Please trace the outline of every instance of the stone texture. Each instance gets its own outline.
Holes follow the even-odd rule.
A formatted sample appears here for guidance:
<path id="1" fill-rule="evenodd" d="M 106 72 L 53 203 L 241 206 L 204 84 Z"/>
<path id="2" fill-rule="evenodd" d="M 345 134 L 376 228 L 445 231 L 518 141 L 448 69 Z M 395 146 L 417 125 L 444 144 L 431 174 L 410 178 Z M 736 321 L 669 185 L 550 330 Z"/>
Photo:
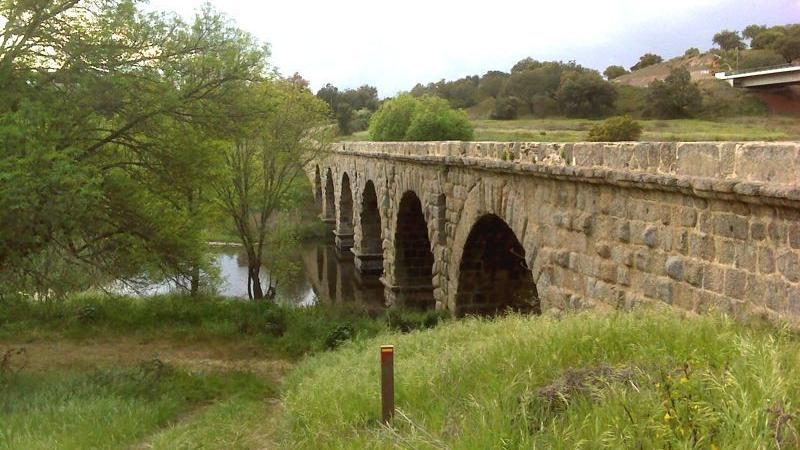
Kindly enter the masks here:
<path id="1" fill-rule="evenodd" d="M 461 312 L 465 302 L 486 313 L 497 300 L 487 287 L 513 284 L 520 271 L 500 270 L 487 279 L 470 233 L 477 221 L 488 215 L 497 217 L 521 246 L 512 252 L 498 253 L 501 258 L 513 258 L 517 267 L 526 267 L 543 310 L 553 308 L 628 307 L 657 300 L 697 311 L 720 309 L 741 315 L 755 307 L 798 316 L 800 305 L 800 143 L 502 143 L 428 142 L 424 143 L 339 143 L 307 169 L 322 216 L 334 226 L 341 249 L 351 246 L 360 270 L 379 272 L 389 302 L 413 301 Z M 422 204 L 413 229 L 399 205 L 406 192 L 413 192 Z M 368 181 L 374 191 L 365 195 Z"/>

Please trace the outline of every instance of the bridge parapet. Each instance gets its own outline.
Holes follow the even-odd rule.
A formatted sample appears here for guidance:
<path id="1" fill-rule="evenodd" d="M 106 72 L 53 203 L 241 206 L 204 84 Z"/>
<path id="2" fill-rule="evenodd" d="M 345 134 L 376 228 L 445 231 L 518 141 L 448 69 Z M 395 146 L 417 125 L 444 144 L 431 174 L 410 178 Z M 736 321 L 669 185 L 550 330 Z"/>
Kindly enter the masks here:
<path id="1" fill-rule="evenodd" d="M 588 181 L 629 186 L 635 184 L 670 190 L 690 190 L 703 195 L 722 194 L 738 197 L 743 201 L 763 203 L 792 203 L 800 201 L 800 142 L 685 142 L 572 143 L 501 142 L 358 142 L 337 144 L 334 148 L 335 153 L 436 164 L 464 166 L 509 172 L 526 172 L 538 176 L 583 178 Z"/>

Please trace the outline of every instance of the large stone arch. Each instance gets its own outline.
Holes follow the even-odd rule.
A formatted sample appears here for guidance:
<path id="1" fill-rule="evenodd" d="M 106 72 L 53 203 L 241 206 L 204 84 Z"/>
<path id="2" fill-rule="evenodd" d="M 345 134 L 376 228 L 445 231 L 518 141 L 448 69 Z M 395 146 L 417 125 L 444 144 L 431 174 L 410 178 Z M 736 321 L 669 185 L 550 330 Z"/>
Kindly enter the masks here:
<path id="1" fill-rule="evenodd" d="M 377 192 L 373 180 L 367 180 L 361 192 L 359 213 L 356 225 L 357 231 L 357 237 L 353 252 L 356 257 L 355 263 L 358 271 L 363 274 L 383 274 L 383 235 L 382 222 Z"/>
<path id="2" fill-rule="evenodd" d="M 435 307 L 433 275 L 434 256 L 429 236 L 429 228 L 424 212 L 422 201 L 414 191 L 409 190 L 402 193 L 396 211 L 394 241 L 394 261 L 392 277 L 393 286 L 387 286 L 387 297 L 391 302 L 413 307 L 426 309 Z"/>
<path id="3" fill-rule="evenodd" d="M 455 297 L 455 315 L 462 316 L 468 314 L 491 315 L 503 312 L 509 309 L 522 312 L 541 313 L 536 287 L 526 261 L 524 249 L 520 241 L 505 221 L 493 214 L 485 214 L 474 223 L 469 233 L 462 252 L 461 260 L 452 262 L 458 265 L 459 275 Z"/>
<path id="4" fill-rule="evenodd" d="M 529 225 L 528 210 L 519 206 L 528 204 L 524 192 L 524 187 L 518 183 L 508 183 L 487 177 L 478 181 L 470 187 L 454 225 L 450 245 L 446 277 L 447 289 L 446 307 L 452 312 L 460 314 L 457 299 L 461 266 L 468 241 L 475 225 L 485 216 L 494 216 L 505 225 L 522 247 L 524 264 L 530 270 L 532 283 L 536 286 L 538 297 L 541 291 L 540 280 L 542 269 L 542 262 L 540 256 L 538 239 L 534 232 L 533 225 Z"/>

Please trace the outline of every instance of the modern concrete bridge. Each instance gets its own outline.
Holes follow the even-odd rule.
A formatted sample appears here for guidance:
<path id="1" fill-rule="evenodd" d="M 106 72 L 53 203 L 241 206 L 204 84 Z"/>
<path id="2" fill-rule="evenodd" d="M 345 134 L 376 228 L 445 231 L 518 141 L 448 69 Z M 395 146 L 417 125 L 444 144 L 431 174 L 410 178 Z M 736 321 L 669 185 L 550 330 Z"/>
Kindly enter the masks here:
<path id="1" fill-rule="evenodd" d="M 489 314 L 508 308 L 537 312 L 546 309 L 629 307 L 641 303 L 660 301 L 699 311 L 717 308 L 739 314 L 756 309 L 786 316 L 800 316 L 800 143 L 480 143 L 444 142 L 436 143 L 339 143 L 307 170 L 324 218 L 334 225 L 337 247 L 354 254 L 357 271 L 380 274 L 388 303 L 447 309 L 457 314 Z"/>
<path id="2" fill-rule="evenodd" d="M 763 68 L 759 68 L 746 71 L 739 71 L 728 73 L 718 73 L 714 76 L 719 79 L 725 80 L 733 87 L 752 88 L 779 87 L 800 84 L 800 65 L 787 64 L 779 66 Z"/>

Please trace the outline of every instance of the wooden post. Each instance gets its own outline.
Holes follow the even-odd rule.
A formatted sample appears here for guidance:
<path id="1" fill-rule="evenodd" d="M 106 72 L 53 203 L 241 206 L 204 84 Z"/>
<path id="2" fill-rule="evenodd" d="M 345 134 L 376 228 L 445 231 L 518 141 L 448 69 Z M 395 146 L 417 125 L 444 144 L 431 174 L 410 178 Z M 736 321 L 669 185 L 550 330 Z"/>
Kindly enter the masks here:
<path id="1" fill-rule="evenodd" d="M 394 404 L 394 375 L 393 367 L 394 345 L 383 345 L 381 348 L 381 391 L 382 413 L 382 420 L 384 424 L 389 424 L 394 414 L 395 407 Z"/>

